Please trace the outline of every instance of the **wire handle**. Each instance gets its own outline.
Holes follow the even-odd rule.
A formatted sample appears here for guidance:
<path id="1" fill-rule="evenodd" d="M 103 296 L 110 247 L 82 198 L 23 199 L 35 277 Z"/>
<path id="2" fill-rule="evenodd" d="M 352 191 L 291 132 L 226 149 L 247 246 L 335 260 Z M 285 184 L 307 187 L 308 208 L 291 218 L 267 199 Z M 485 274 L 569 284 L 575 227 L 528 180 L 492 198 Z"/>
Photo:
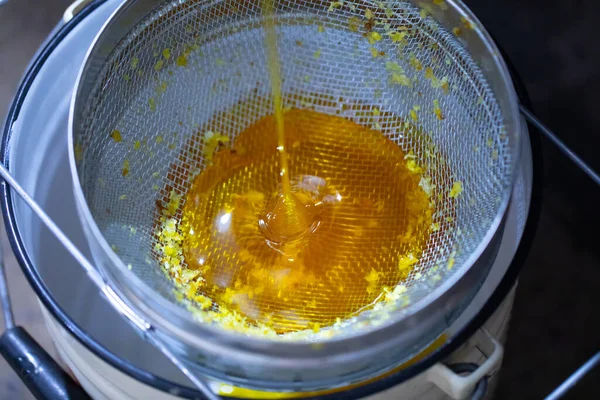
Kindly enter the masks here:
<path id="1" fill-rule="evenodd" d="M 541 132 L 566 156 L 587 175 L 591 178 L 593 182 L 600 186 L 600 176 L 566 145 L 526 107 L 521 103 L 519 107 L 522 114 L 533 126 Z M 589 372 L 600 363 L 600 352 L 598 352 L 572 374 L 557 388 L 544 399 L 547 400 L 556 400 L 561 398 L 571 389 Z"/>
<path id="2" fill-rule="evenodd" d="M 588 373 L 595 367 L 600 363 L 600 352 L 598 352 L 564 381 L 564 382 L 545 398 L 545 400 L 556 400 L 562 397 L 571 389 Z"/>
<path id="3" fill-rule="evenodd" d="M 37 399 L 44 400 L 86 400 L 91 398 L 83 390 L 39 344 L 35 340 L 24 328 L 15 325 L 7 284 L 3 259 L 3 251 L 0 245 L 0 297 L 4 319 L 5 330 L 0 337 L 0 353 L 30 391 Z"/>
<path id="4" fill-rule="evenodd" d="M 219 399 L 204 381 L 194 375 L 157 335 L 155 328 L 141 317 L 133 308 L 126 303 L 104 279 L 93 265 L 45 212 L 20 185 L 3 164 L 0 163 L 0 175 L 9 186 L 14 189 L 17 193 L 40 219 L 65 248 L 85 270 L 87 274 L 109 301 L 110 304 L 136 328 L 141 331 L 142 335 L 165 355 L 202 393 L 208 400 L 215 400 Z M 6 291 L 1 291 L 0 296 Z"/>
<path id="5" fill-rule="evenodd" d="M 581 169 L 585 173 L 600 187 L 600 176 L 591 168 L 578 156 L 566 145 L 527 108 L 521 104 L 519 106 L 521 112 L 524 117 L 550 140 L 558 149 Z"/>

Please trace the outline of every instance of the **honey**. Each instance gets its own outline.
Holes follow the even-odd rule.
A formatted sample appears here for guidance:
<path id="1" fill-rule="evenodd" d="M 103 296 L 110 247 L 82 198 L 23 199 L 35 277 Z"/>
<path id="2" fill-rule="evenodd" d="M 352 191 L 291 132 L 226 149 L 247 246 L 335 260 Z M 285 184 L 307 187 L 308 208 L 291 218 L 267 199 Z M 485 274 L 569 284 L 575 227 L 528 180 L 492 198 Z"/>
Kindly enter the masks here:
<path id="1" fill-rule="evenodd" d="M 275 116 L 268 116 L 248 127 L 230 143 L 222 143 L 211 156 L 211 162 L 194 180 L 185 198 L 179 229 L 183 237 L 182 251 L 187 270 L 198 271 L 203 281 L 194 288 L 195 293 L 207 298 L 213 308 L 222 305 L 241 314 L 250 322 L 282 333 L 308 329 L 316 330 L 352 316 L 370 307 L 408 276 L 424 249 L 432 223 L 430 200 L 420 184 L 422 171 L 399 146 L 380 132 L 342 117 L 305 109 L 294 109 L 284 112 L 285 136 L 281 143 Z M 283 145 L 286 150 L 289 187 L 286 192 L 281 176 L 279 149 Z"/>

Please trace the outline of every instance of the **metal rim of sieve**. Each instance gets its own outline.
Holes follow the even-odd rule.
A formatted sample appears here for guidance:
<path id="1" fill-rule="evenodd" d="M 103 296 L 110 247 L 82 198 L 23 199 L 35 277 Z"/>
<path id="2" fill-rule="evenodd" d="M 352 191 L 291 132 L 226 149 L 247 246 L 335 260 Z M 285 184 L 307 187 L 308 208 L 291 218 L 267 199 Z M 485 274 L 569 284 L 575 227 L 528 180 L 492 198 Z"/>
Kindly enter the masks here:
<path id="1" fill-rule="evenodd" d="M 199 348 L 214 351 L 216 341 L 220 344 L 218 351 L 236 348 L 235 352 L 246 352 L 252 357 L 259 355 L 267 355 L 265 361 L 273 358 L 303 360 L 300 366 L 323 366 L 321 357 L 330 359 L 334 356 L 338 356 L 340 362 L 348 362 L 349 349 L 355 350 L 352 358 L 362 356 L 364 352 L 358 350 L 366 343 L 385 343 L 384 348 L 388 349 L 403 342 L 397 338 L 411 329 L 418 317 L 430 318 L 432 314 L 439 316 L 448 310 L 447 304 L 460 300 L 465 289 L 476 285 L 486 273 L 473 275 L 475 268 L 470 267 L 488 250 L 499 230 L 510 196 L 510 190 L 504 191 L 498 214 L 490 226 L 484 238 L 468 260 L 454 276 L 434 291 L 431 296 L 436 300 L 426 303 L 422 302 L 412 315 L 378 330 L 366 332 L 354 337 L 334 338 L 328 341 L 320 353 L 316 354 L 311 349 L 311 343 L 275 342 L 258 338 L 250 338 L 214 327 L 194 323 L 183 328 L 169 322 L 165 317 L 175 315 L 185 321 L 188 317 L 187 313 L 159 296 L 134 274 L 128 270 L 122 261 L 112 250 L 97 226 L 86 203 L 76 169 L 73 141 L 74 131 L 74 117 L 80 96 L 82 80 L 89 67 L 91 57 L 103 41 L 115 40 L 118 35 L 111 31 L 113 23 L 133 6 L 153 4 L 158 1 L 141 0 L 137 2 L 130 1 L 122 4 L 105 25 L 88 52 L 85 62 L 77 81 L 77 88 L 73 96 L 69 121 L 69 155 L 78 209 L 90 241 L 105 254 L 115 270 L 108 273 L 110 279 L 121 291 L 120 295 L 124 297 L 153 322 L 170 333 Z M 521 129 L 515 92 L 507 68 L 492 40 L 472 13 L 459 1 L 447 0 L 447 5 L 458 14 L 467 17 L 477 25 L 477 37 L 485 47 L 493 56 L 495 66 L 498 70 L 501 85 L 510 108 L 508 117 L 512 118 L 512 130 L 518 139 Z M 156 311 L 153 306 L 139 301 L 139 293 L 149 297 L 154 296 L 153 300 L 169 314 Z M 516 140 L 514 144 L 516 154 L 511 166 L 511 188 L 518 162 L 520 141 Z M 118 278 L 124 278 L 133 285 L 126 284 Z M 223 352 L 235 356 L 231 351 Z"/>

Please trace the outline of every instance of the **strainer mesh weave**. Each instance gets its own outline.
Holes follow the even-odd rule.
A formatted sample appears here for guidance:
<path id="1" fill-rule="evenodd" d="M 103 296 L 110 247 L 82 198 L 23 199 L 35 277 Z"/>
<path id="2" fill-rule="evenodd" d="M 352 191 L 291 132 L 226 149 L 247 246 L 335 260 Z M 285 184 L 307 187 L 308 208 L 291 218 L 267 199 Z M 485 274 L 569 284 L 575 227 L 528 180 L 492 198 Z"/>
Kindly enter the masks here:
<path id="1" fill-rule="evenodd" d="M 404 313 L 459 269 L 482 240 L 498 211 L 509 181 L 512 156 L 502 124 L 503 118 L 493 93 L 479 69 L 454 34 L 447 31 L 409 2 L 396 2 L 384 7 L 368 2 L 278 1 L 276 22 L 286 105 L 339 115 L 363 125 L 373 124 L 373 118 L 365 118 L 365 110 L 382 110 L 378 123 L 383 133 L 406 152 L 412 151 L 420 165 L 425 165 L 437 192 L 435 220 L 441 228 L 431 232 L 426 249 L 405 283 L 410 302 L 401 306 Z M 241 131 L 272 112 L 262 26 L 260 1 L 169 1 L 153 12 L 124 39 L 99 72 L 99 79 L 86 104 L 81 125 L 74 131 L 79 174 L 86 200 L 98 227 L 126 266 L 159 293 L 177 303 L 171 281 L 167 279 L 153 249 L 161 204 L 169 199 L 172 191 L 185 195 L 194 175 L 205 168 L 198 132 L 208 126 L 234 141 Z M 398 128 L 398 121 L 408 120 L 416 105 L 419 110 L 418 127 L 422 134 L 411 135 Z M 380 22 L 371 28 L 383 38 L 369 42 L 365 28 L 367 9 Z M 400 66 L 412 84 L 392 84 L 390 62 Z M 462 195 L 450 199 L 450 190 L 456 181 L 462 182 Z M 227 112 L 238 106 L 237 118 Z M 434 78 L 426 76 L 428 67 L 432 69 Z M 443 115 L 442 121 L 436 113 L 436 107 Z M 181 207 L 174 217 L 181 218 Z M 403 37 L 389 35 L 390 30 Z"/>

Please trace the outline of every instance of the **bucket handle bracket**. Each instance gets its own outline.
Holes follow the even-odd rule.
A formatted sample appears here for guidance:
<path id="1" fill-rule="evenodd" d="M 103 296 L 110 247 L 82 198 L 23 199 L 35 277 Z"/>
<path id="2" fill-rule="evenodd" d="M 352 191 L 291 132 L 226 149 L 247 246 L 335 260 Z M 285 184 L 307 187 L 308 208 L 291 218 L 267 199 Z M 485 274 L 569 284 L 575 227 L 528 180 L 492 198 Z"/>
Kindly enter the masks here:
<path id="1" fill-rule="evenodd" d="M 427 371 L 427 380 L 432 383 L 453 399 L 458 400 L 465 399 L 475 394 L 476 390 L 480 392 L 480 383 L 483 379 L 487 383 L 487 377 L 491 376 L 500 366 L 503 356 L 503 346 L 495 339 L 491 336 L 487 330 L 481 328 L 482 335 L 476 335 L 476 341 L 479 342 L 477 348 L 482 349 L 490 348 L 493 351 L 486 355 L 486 360 L 480 365 L 475 368 L 461 368 L 466 366 L 462 364 L 446 365 L 441 363 L 437 363 Z M 459 375 L 465 372 L 469 372 L 468 375 Z"/>

